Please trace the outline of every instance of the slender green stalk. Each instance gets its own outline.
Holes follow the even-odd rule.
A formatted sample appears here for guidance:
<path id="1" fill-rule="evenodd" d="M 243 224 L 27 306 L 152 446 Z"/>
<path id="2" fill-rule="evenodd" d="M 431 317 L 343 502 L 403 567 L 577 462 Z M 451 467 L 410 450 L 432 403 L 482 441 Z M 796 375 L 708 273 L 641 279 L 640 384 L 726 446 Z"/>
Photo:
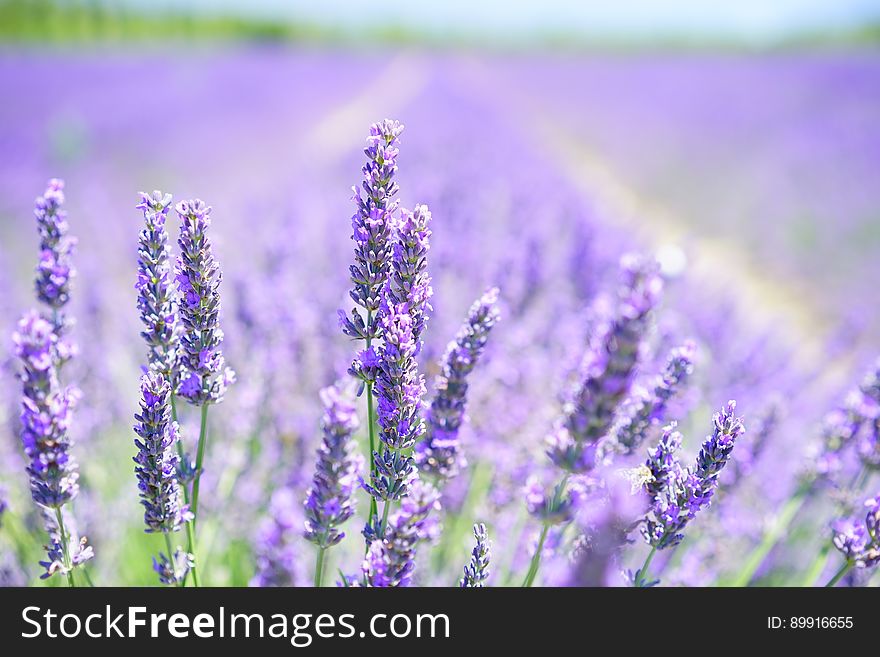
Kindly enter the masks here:
<path id="1" fill-rule="evenodd" d="M 200 584 L 198 570 L 203 564 L 197 563 L 195 539 L 198 509 L 200 480 L 203 464 L 205 448 L 207 441 L 207 424 L 208 404 L 203 404 L 201 408 L 201 422 L 196 461 L 196 471 L 194 480 L 190 508 L 193 518 L 187 525 L 188 552 L 192 555 L 194 564 L 191 569 L 194 585 L 199 588 Z"/>
<path id="2" fill-rule="evenodd" d="M 62 550 L 62 558 L 64 567 L 65 567 L 68 586 L 72 588 L 76 586 L 73 578 L 72 565 L 70 553 L 70 544 L 69 546 L 70 537 L 66 530 L 62 513 L 60 507 L 56 507 L 55 512 Z"/>
<path id="3" fill-rule="evenodd" d="M 373 455 L 376 448 L 375 441 L 375 420 L 373 398 L 373 384 L 371 382 L 366 384 L 367 409 L 368 413 L 367 417 L 369 441 L 369 453 L 367 457 L 370 469 L 371 480 L 372 479 L 376 468 Z M 378 517 L 378 509 L 376 499 L 371 495 L 370 498 L 370 525 L 374 527 L 375 521 Z M 370 328 L 373 318 L 372 311 L 368 309 L 366 326 Z M 368 334 L 365 341 L 367 350 L 371 347 L 372 339 Z"/>
<path id="4" fill-rule="evenodd" d="M 192 554 L 194 549 L 193 529 L 190 522 L 186 523 L 187 543 L 187 551 Z M 173 422 L 179 422 L 175 394 L 170 395 L 171 416 Z M 186 458 L 185 450 L 182 441 L 178 439 L 177 446 L 177 450 L 180 461 L 184 462 Z M 185 504 L 189 506 L 190 500 L 189 486 L 184 483 L 181 487 L 183 490 Z M 184 576 L 181 586 L 185 587 L 189 573 L 187 572 Z M 192 573 L 197 586 L 198 586 L 196 572 Z"/>
<path id="5" fill-rule="evenodd" d="M 373 388 L 372 383 L 367 383 L 366 390 L 368 414 L 367 418 L 369 438 L 369 453 L 368 458 L 370 466 L 371 480 L 375 471 L 375 464 L 373 455 L 376 449 L 375 442 L 375 426 L 374 415 Z M 378 516 L 378 507 L 375 499 L 371 494 L 370 499 L 370 521 L 372 525 Z"/>
<path id="6" fill-rule="evenodd" d="M 532 586 L 539 569 L 542 551 L 549 531 L 549 523 L 543 523 L 537 546 L 531 560 L 529 568 L 521 587 L 527 588 Z"/>
<path id="7" fill-rule="evenodd" d="M 324 565 L 326 548 L 320 547 L 317 554 L 314 579 L 314 586 L 319 589 L 322 585 Z"/>
<path id="8" fill-rule="evenodd" d="M 383 510 L 382 519 L 380 526 L 380 535 L 384 536 L 387 526 L 388 518 L 391 505 L 391 499 L 385 501 Z"/>
<path id="9" fill-rule="evenodd" d="M 817 580 L 825 569 L 830 559 L 830 543 L 826 543 L 819 552 L 817 556 L 807 570 L 799 585 L 802 587 L 810 587 L 816 585 Z"/>
<path id="10" fill-rule="evenodd" d="M 171 416 L 173 422 L 179 422 L 175 396 L 172 392 L 170 396 Z M 181 461 L 184 461 L 186 457 L 184 447 L 182 441 L 178 440 L 177 443 L 177 447 L 178 455 Z M 182 486 L 184 494 L 185 503 L 189 505 L 189 490 L 187 485 Z"/>
<path id="11" fill-rule="evenodd" d="M 641 588 L 648 580 L 647 575 L 650 565 L 657 550 L 656 546 L 653 546 L 647 556 L 642 566 L 634 583 L 634 587 Z"/>
<path id="12" fill-rule="evenodd" d="M 730 585 L 736 587 L 745 587 L 751 582 L 758 569 L 772 550 L 781 541 L 783 537 L 788 535 L 788 530 L 800 510 L 810 497 L 812 490 L 810 486 L 805 485 L 800 488 L 786 503 L 770 527 L 764 534 L 761 542 L 747 557 L 742 568 L 731 581 Z"/>
<path id="13" fill-rule="evenodd" d="M 522 587 L 531 587 L 540 567 L 542 555 L 543 546 L 549 531 L 549 523 L 545 521 L 542 528 L 537 547 L 531 559 L 529 569 L 523 582 Z M 556 486 L 549 510 L 552 512 L 557 507 L 565 493 L 570 474 L 566 473 L 558 485 Z"/>
<path id="14" fill-rule="evenodd" d="M 824 587 L 833 587 L 853 568 L 855 564 L 851 561 L 847 560 L 829 581 Z"/>
<path id="15" fill-rule="evenodd" d="M 95 586 L 93 581 L 88 571 L 88 567 L 83 567 L 80 569 L 89 587 L 94 588 Z"/>
<path id="16" fill-rule="evenodd" d="M 173 563 L 173 551 L 169 534 L 168 532 L 163 532 L 164 537 L 169 560 Z M 177 582 L 176 586 L 180 587 L 185 582 Z"/>
<path id="17" fill-rule="evenodd" d="M 195 468 L 196 472 L 193 484 L 191 510 L 193 517 L 193 521 L 194 530 L 197 522 L 199 497 L 200 478 L 202 471 L 205 449 L 207 441 L 207 424 L 208 404 L 203 404 L 201 408 L 201 421 Z"/>

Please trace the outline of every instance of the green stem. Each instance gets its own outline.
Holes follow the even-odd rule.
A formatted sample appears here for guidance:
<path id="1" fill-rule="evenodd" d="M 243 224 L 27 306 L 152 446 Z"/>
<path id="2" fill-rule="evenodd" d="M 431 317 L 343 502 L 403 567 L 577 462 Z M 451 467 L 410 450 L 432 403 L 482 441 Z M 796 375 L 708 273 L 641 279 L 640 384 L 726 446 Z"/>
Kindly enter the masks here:
<path id="1" fill-rule="evenodd" d="M 175 395 L 171 394 L 170 397 L 171 415 L 172 421 L 176 423 L 179 422 Z M 177 451 L 181 462 L 185 461 L 186 457 L 185 450 L 182 440 L 177 440 Z M 189 505 L 189 491 L 188 486 L 184 485 L 183 488 L 185 503 Z"/>
<path id="2" fill-rule="evenodd" d="M 788 535 L 788 530 L 799 511 L 810 497 L 811 487 L 804 485 L 787 502 L 763 537 L 761 542 L 748 556 L 743 567 L 729 584 L 734 587 L 744 587 L 748 585 L 768 555 L 784 536 Z"/>
<path id="3" fill-rule="evenodd" d="M 188 552 L 193 555 L 193 565 L 190 571 L 193 577 L 193 583 L 195 587 L 199 587 L 200 583 L 195 560 L 195 541 L 193 521 L 190 521 L 186 523 L 185 522 L 187 538 Z M 186 586 L 186 575 L 184 578 L 183 585 Z"/>
<path id="4" fill-rule="evenodd" d="M 320 547 L 317 554 L 314 579 L 314 586 L 319 589 L 322 585 L 324 565 L 326 548 Z"/>
<path id="5" fill-rule="evenodd" d="M 522 587 L 531 587 L 540 567 L 542 555 L 543 546 L 549 531 L 549 523 L 545 521 L 542 528 L 537 547 L 530 562 L 530 566 L 522 585 Z M 556 509 L 565 493 L 570 473 L 566 473 L 560 482 L 555 488 L 548 512 L 552 514 Z"/>
<path id="6" fill-rule="evenodd" d="M 375 461 L 374 457 L 375 447 L 375 427 L 374 414 L 373 391 L 372 383 L 368 383 L 366 387 L 367 403 L 368 416 L 367 416 L 369 440 L 369 453 L 368 457 L 370 466 L 371 480 L 375 472 Z M 378 507 L 375 499 L 371 494 L 370 499 L 370 522 L 372 526 L 375 520 L 378 516 Z"/>
<path id="7" fill-rule="evenodd" d="M 648 554 L 641 568 L 638 572 L 638 575 L 634 583 L 634 587 L 640 588 L 648 581 L 647 576 L 648 570 L 655 554 L 658 549 L 654 546 Z"/>
<path id="8" fill-rule="evenodd" d="M 388 518 L 391 505 L 391 500 L 386 500 L 384 505 L 381 524 L 380 525 L 380 536 L 384 536 L 387 526 Z"/>
<path id="9" fill-rule="evenodd" d="M 816 581 L 825 569 L 829 561 L 830 555 L 830 543 L 826 543 L 821 549 L 816 557 L 808 569 L 799 586 L 804 587 L 808 587 L 816 585 Z"/>
<path id="10" fill-rule="evenodd" d="M 163 532 L 164 537 L 169 560 L 174 564 L 173 557 L 173 553 L 174 554 L 168 532 Z M 181 587 L 184 582 L 177 582 L 176 586 Z"/>
<path id="11" fill-rule="evenodd" d="M 193 483 L 192 500 L 190 509 L 193 515 L 193 521 L 194 530 L 196 525 L 198 516 L 199 490 L 205 450 L 207 439 L 207 424 L 208 404 L 203 404 L 201 408 L 201 419 L 200 430 L 195 467 L 196 471 Z"/>
<path id="12" fill-rule="evenodd" d="M 56 507 L 55 510 L 57 524 L 59 532 L 62 551 L 62 559 L 66 571 L 66 575 L 69 587 L 75 587 L 72 569 L 72 564 L 70 554 L 69 536 L 66 530 L 60 506 Z"/>
<path id="13" fill-rule="evenodd" d="M 191 570 L 195 587 L 200 586 L 198 570 L 203 564 L 198 564 L 195 548 L 195 542 L 198 512 L 200 481 L 203 465 L 205 448 L 207 441 L 207 426 L 208 404 L 203 404 L 201 408 L 201 421 L 195 468 L 196 470 L 194 478 L 190 508 L 193 518 L 187 525 L 188 550 L 193 556 L 194 565 Z"/>
<path id="14" fill-rule="evenodd" d="M 847 560 L 843 565 L 828 582 L 824 587 L 834 587 L 854 566 L 854 562 Z"/>
<path id="15" fill-rule="evenodd" d="M 539 570 L 542 551 L 549 529 L 549 523 L 544 522 L 542 527 L 537 546 L 530 563 L 529 569 L 521 586 L 527 588 L 531 587 Z"/>

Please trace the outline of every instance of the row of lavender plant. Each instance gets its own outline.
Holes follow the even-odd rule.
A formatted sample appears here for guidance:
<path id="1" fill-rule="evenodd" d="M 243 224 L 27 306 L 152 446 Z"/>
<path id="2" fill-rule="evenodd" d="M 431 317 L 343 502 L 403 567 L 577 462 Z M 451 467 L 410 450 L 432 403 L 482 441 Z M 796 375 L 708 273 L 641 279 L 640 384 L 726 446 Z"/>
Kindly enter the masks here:
<path id="1" fill-rule="evenodd" d="M 356 258 L 350 268 L 352 312 L 338 311 L 343 333 L 362 344 L 344 379 L 320 391 L 324 412 L 315 471 L 304 500 L 302 535 L 316 545 L 313 584 L 324 584 L 329 549 L 344 540 L 343 524 L 356 515 L 358 493 L 367 494 L 364 556 L 356 575 L 340 572 L 343 586 L 407 586 L 418 578 L 417 559 L 441 533 L 441 498 L 446 485 L 469 467 L 460 447 L 460 430 L 467 420 L 469 379 L 499 318 L 499 289 L 491 288 L 476 301 L 441 359 L 430 403 L 419 363 L 433 295 L 428 268 L 432 216 L 426 205 L 400 208 L 396 175 L 402 124 L 387 119 L 371 127 L 361 188 L 355 188 L 352 224 Z M 539 581 L 545 556 L 570 555 L 564 578 L 546 575 L 543 581 L 578 585 L 613 583 L 623 570 L 628 536 L 638 530 L 649 548 L 642 566 L 626 576 L 634 587 L 654 586 L 651 567 L 657 553 L 671 553 L 683 542 L 685 529 L 718 495 L 721 477 L 746 429 L 733 400 L 720 409 L 693 465 L 684 468 L 679 454 L 684 439 L 668 416 L 672 399 L 685 388 L 694 370 L 696 347 L 689 340 L 669 351 L 664 368 L 651 380 L 639 374 L 656 356 L 655 317 L 664 281 L 652 259 L 625 255 L 617 295 L 597 298 L 589 312 L 589 340 L 580 370 L 546 439 L 547 468 L 536 467 L 524 490 L 527 512 L 538 521 L 538 533 L 521 584 L 528 587 Z M 153 562 L 162 584 L 200 586 L 207 565 L 198 558 L 197 525 L 201 482 L 207 456 L 208 407 L 221 401 L 236 377 L 223 358 L 219 287 L 222 277 L 208 235 L 212 209 L 199 200 L 178 203 L 179 253 L 174 266 L 166 225 L 172 202 L 170 194 L 140 195 L 144 226 L 139 239 L 137 292 L 148 352 L 135 428 L 135 467 L 147 533 L 163 533 L 165 548 Z M 63 312 L 70 295 L 72 241 L 63 209 L 63 184 L 53 180 L 35 207 L 42 249 L 37 270 L 37 296 L 48 310 L 24 316 L 13 341 L 23 365 L 22 437 L 34 501 L 45 513 L 50 539 L 45 577 L 60 572 L 74 585 L 74 570 L 94 555 L 84 539 L 78 541 L 68 506 L 78 492 L 76 463 L 70 454 L 69 429 L 77 391 L 60 386 L 61 366 L 76 353 L 67 336 L 73 321 Z M 880 387 L 876 371 L 829 421 L 821 457 L 792 500 L 794 511 L 826 482 L 849 492 L 860 492 L 880 460 Z M 866 502 L 867 515 L 851 515 L 852 505 L 840 504 L 831 544 L 845 559 L 828 584 L 876 566 L 880 558 L 880 497 Z M 274 524 L 254 582 L 277 585 L 304 555 L 286 553 L 284 533 L 294 527 L 288 501 L 297 495 L 273 497 Z M 491 573 L 489 534 L 479 518 L 473 518 L 475 545 L 458 584 L 463 587 L 483 587 Z M 178 398 L 199 409 L 199 433 L 192 458 L 178 422 Z M 620 472 L 613 463 L 633 455 L 653 436 L 658 440 L 643 465 Z M 861 467 L 849 485 L 840 484 L 841 465 L 851 446 Z M 747 583 L 774 542 L 772 533 L 745 564 Z M 353 395 L 364 398 L 367 459 L 358 451 L 359 412 Z M 547 490 L 538 473 L 543 469 L 556 480 Z M 185 530 L 186 546 L 174 545 L 172 536 Z M 619 491 L 623 478 L 632 486 L 628 496 Z"/>

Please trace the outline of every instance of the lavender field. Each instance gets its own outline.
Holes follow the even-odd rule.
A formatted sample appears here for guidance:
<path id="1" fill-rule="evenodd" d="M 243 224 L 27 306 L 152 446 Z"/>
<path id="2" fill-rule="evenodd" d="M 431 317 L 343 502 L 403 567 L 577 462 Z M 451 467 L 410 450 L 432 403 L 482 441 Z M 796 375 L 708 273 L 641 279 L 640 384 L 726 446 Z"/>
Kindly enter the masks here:
<path id="1" fill-rule="evenodd" d="M 0 583 L 9 586 L 334 586 L 877 586 L 880 582 L 880 306 L 875 302 L 880 269 L 880 60 L 873 51 L 746 54 L 504 55 L 280 47 L 174 48 L 115 51 L 3 50 L 0 59 L 0 427 Z"/>

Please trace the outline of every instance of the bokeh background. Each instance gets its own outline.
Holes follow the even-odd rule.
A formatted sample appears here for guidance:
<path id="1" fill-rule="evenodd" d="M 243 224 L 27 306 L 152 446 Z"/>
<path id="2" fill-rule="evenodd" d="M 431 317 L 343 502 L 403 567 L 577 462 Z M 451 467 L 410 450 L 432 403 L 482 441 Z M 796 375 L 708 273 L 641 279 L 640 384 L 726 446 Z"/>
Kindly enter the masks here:
<path id="1" fill-rule="evenodd" d="M 140 366 L 146 357 L 135 304 L 137 192 L 163 189 L 179 199 L 200 197 L 214 207 L 212 232 L 222 268 L 227 361 L 238 370 L 239 382 L 213 414 L 200 543 L 214 584 L 246 585 L 253 577 L 269 530 L 283 536 L 291 581 L 307 585 L 313 552 L 297 538 L 300 508 L 319 438 L 318 390 L 344 375 L 354 348 L 336 327 L 336 308 L 347 307 L 352 185 L 358 184 L 369 124 L 389 116 L 406 124 L 399 161 L 402 204 L 429 203 L 435 219 L 430 263 L 435 299 L 421 364 L 430 384 L 438 360 L 473 299 L 489 285 L 501 286 L 504 319 L 493 335 L 487 361 L 475 374 L 464 442 L 471 466 L 444 494 L 443 538 L 422 555 L 420 582 L 451 585 L 468 556 L 472 521 L 485 520 L 496 538 L 494 584 L 518 583 L 535 533 L 519 492 L 527 474 L 544 469 L 541 441 L 559 410 L 559 396 L 584 351 L 595 294 L 613 288 L 619 255 L 633 249 L 657 255 L 668 284 L 645 377 L 661 366 L 668 347 L 692 336 L 700 346 L 694 386 L 674 408 L 693 451 L 708 430 L 711 411 L 735 396 L 750 427 L 774 427 L 752 472 L 692 530 L 689 548 L 662 569 L 669 584 L 723 584 L 738 572 L 738 557 L 758 545 L 818 442 L 821 419 L 859 379 L 880 348 L 880 186 L 880 7 L 861 0 L 710 3 L 686 0 L 616 2 L 373 2 L 0 0 L 0 465 L 0 478 L 9 504 L 0 529 L 0 582 L 36 583 L 42 529 L 30 502 L 18 438 L 18 388 L 9 337 L 20 314 L 33 305 L 32 274 L 38 251 L 31 205 L 50 177 L 65 178 L 71 230 L 79 239 L 73 311 L 81 354 L 67 374 L 84 392 L 74 431 L 83 480 L 75 516 L 99 554 L 91 568 L 97 584 L 153 584 L 149 561 L 162 539 L 143 534 L 131 456 Z M 757 571 L 756 582 L 795 584 L 827 539 L 833 503 L 818 498 Z M 329 572 L 358 570 L 359 520 L 353 520 Z M 563 549 L 548 557 L 545 584 L 566 568 Z"/>

